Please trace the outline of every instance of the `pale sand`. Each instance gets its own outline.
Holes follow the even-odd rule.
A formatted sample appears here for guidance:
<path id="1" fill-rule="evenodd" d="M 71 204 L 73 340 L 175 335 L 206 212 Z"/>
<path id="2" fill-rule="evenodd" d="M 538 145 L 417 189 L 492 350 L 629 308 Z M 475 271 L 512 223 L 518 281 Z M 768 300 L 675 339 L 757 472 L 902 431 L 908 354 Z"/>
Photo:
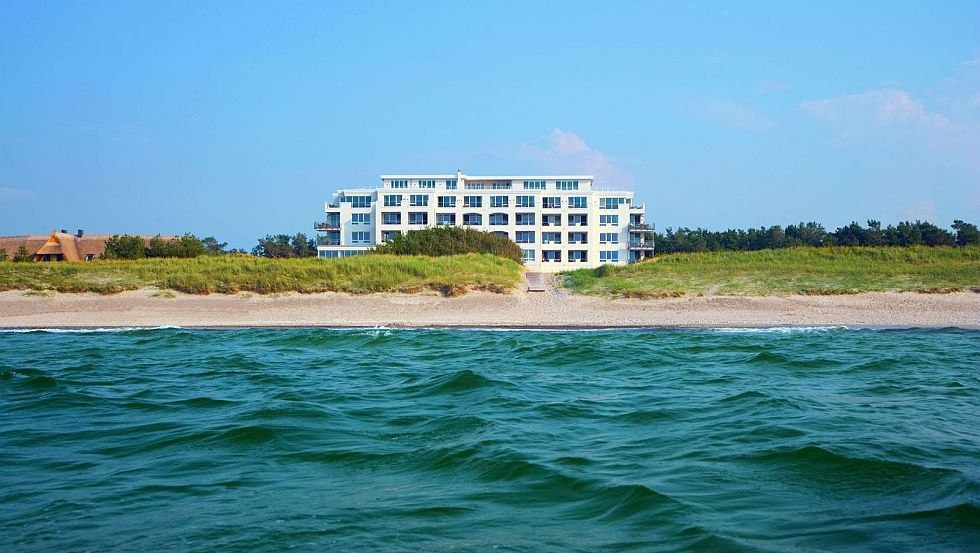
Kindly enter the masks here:
<path id="1" fill-rule="evenodd" d="M 80 294 L 29 295 L 19 291 L 0 293 L 0 328 L 139 327 L 172 326 L 190 327 L 293 326 L 350 327 L 400 326 L 407 327 L 765 327 L 777 326 L 922 327 L 949 327 L 980 328 L 980 294 L 971 292 L 945 294 L 879 293 L 837 296 L 740 297 L 716 296 L 652 300 L 610 299 L 572 295 L 561 289 L 535 293 L 521 291 L 508 294 L 473 292 L 451 299 L 432 294 L 382 294 L 359 296 L 332 293 L 262 296 L 251 294 L 202 296 L 165 292 L 162 297 L 150 289 L 107 296 Z"/>

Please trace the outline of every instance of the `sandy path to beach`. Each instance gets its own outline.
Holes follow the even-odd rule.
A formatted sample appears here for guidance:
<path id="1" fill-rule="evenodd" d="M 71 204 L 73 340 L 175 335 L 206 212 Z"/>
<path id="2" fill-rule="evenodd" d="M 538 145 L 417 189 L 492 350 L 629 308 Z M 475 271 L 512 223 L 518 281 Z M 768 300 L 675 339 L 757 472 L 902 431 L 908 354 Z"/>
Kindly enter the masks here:
<path id="1" fill-rule="evenodd" d="M 0 293 L 0 328 L 159 326 L 210 327 L 261 326 L 321 326 L 342 327 L 365 326 L 586 327 L 748 327 L 793 326 L 957 327 L 980 328 L 980 294 L 971 292 L 944 294 L 874 293 L 840 296 L 734 297 L 716 296 L 651 300 L 611 299 L 573 295 L 560 289 L 534 293 L 520 291 L 508 294 L 473 292 L 452 299 L 432 294 L 380 294 L 361 296 L 331 293 L 261 296 L 253 294 L 198 296 L 145 289 L 108 296 L 81 294 L 28 295 L 20 291 Z"/>

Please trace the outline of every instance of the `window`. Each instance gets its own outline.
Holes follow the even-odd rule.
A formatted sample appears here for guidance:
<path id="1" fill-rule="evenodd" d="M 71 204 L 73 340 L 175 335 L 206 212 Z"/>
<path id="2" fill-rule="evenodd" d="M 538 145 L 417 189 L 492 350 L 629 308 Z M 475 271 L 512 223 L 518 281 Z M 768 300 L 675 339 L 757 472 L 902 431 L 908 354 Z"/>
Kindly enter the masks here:
<path id="1" fill-rule="evenodd" d="M 587 208 L 587 197 L 579 196 L 572 196 L 568 198 L 569 202 L 569 207 L 579 209 Z"/>
<path id="2" fill-rule="evenodd" d="M 568 215 L 568 226 L 587 226 L 587 215 Z"/>
<path id="3" fill-rule="evenodd" d="M 454 208 L 456 205 L 456 196 L 438 196 L 437 201 L 438 207 L 443 208 Z"/>
<path id="4" fill-rule="evenodd" d="M 515 243 L 521 244 L 534 243 L 535 241 L 535 231 L 516 231 Z"/>
<path id="5" fill-rule="evenodd" d="M 489 225 L 508 225 L 508 215 L 505 213 L 492 213 L 489 217 Z"/>
<path id="6" fill-rule="evenodd" d="M 456 190 L 457 188 L 457 179 L 447 179 L 446 182 L 446 189 L 451 190 Z"/>
<path id="7" fill-rule="evenodd" d="M 619 233 L 600 233 L 600 238 L 599 240 L 600 244 L 619 244 Z"/>
<path id="8" fill-rule="evenodd" d="M 568 255 L 568 262 L 587 262 L 587 251 L 583 250 L 569 250 Z"/>
<path id="9" fill-rule="evenodd" d="M 408 221 L 410 225 L 424 225 L 428 224 L 427 212 L 409 212 L 409 219 Z"/>
<path id="10" fill-rule="evenodd" d="M 523 188 L 526 190 L 545 190 L 545 180 L 532 180 L 530 181 L 523 181 Z"/>
<path id="11" fill-rule="evenodd" d="M 420 194 L 416 195 L 410 195 L 410 207 L 423 207 L 428 205 L 429 196 L 424 194 Z"/>
<path id="12" fill-rule="evenodd" d="M 490 196 L 490 207 L 495 208 L 508 207 L 508 196 Z"/>
<path id="13" fill-rule="evenodd" d="M 522 249 L 522 261 L 527 262 L 534 261 L 535 257 L 535 250 L 531 249 Z"/>
<path id="14" fill-rule="evenodd" d="M 482 215 L 478 213 L 468 213 L 463 215 L 463 225 L 482 225 Z"/>
<path id="15" fill-rule="evenodd" d="M 542 226 L 561 226 L 561 215 L 542 215 Z"/>
<path id="16" fill-rule="evenodd" d="M 404 179 L 395 179 L 391 181 L 391 188 L 399 189 L 408 188 L 408 180 Z"/>
<path id="17" fill-rule="evenodd" d="M 560 250 L 542 250 L 542 262 L 561 262 L 561 254 Z"/>
<path id="18" fill-rule="evenodd" d="M 587 233 L 583 232 L 568 232 L 568 244 L 583 244 L 587 243 Z"/>
<path id="19" fill-rule="evenodd" d="M 477 208 L 482 207 L 482 196 L 464 196 L 464 207 Z"/>
<path id="20" fill-rule="evenodd" d="M 604 250 L 599 252 L 599 258 L 601 263 L 619 263 L 619 252 L 615 250 L 609 251 Z"/>
<path id="21" fill-rule="evenodd" d="M 419 188 L 421 188 L 434 189 L 435 187 L 435 180 L 434 180 L 422 179 L 424 180 L 419 180 Z"/>
<path id="22" fill-rule="evenodd" d="M 352 213 L 352 219 L 351 224 L 371 224 L 371 215 L 368 213 Z"/>
<path id="23" fill-rule="evenodd" d="M 492 233 L 496 236 L 504 238 L 509 238 L 508 232 L 504 231 L 495 231 Z"/>
<path id="24" fill-rule="evenodd" d="M 352 244 L 369 244 L 371 241 L 371 232 L 352 232 Z"/>
<path id="25" fill-rule="evenodd" d="M 401 206 L 402 198 L 403 198 L 401 194 L 395 195 L 384 195 L 384 207 L 396 207 Z"/>
<path id="26" fill-rule="evenodd" d="M 400 235 L 400 231 L 396 230 L 389 231 L 382 231 L 382 241 L 385 242 L 392 240 L 396 236 Z"/>
<path id="27" fill-rule="evenodd" d="M 545 209 L 553 209 L 560 208 L 561 204 L 561 200 L 560 197 L 542 197 L 542 207 Z"/>
<path id="28" fill-rule="evenodd" d="M 491 189 L 498 190 L 507 189 L 511 189 L 512 186 L 510 182 L 495 182 L 491 184 Z"/>
<path id="29" fill-rule="evenodd" d="M 527 208 L 531 208 L 535 207 L 534 196 L 524 195 L 522 196 L 516 196 L 516 201 L 515 203 L 516 207 Z"/>
<path id="30" fill-rule="evenodd" d="M 382 212 L 382 223 L 385 225 L 397 225 L 401 224 L 401 212 Z"/>
<path id="31" fill-rule="evenodd" d="M 542 243 L 549 244 L 561 244 L 561 232 L 542 232 Z"/>
<path id="32" fill-rule="evenodd" d="M 351 203 L 351 207 L 358 208 L 363 208 L 371 206 L 371 196 L 346 196 L 340 199 L 340 202 Z"/>
<path id="33" fill-rule="evenodd" d="M 575 180 L 557 180 L 556 183 L 556 190 L 579 190 L 579 181 Z"/>
<path id="34" fill-rule="evenodd" d="M 533 213 L 518 213 L 515 215 L 516 221 L 515 225 L 533 225 L 535 224 L 534 220 L 535 218 Z"/>
<path id="35" fill-rule="evenodd" d="M 474 182 L 472 183 L 468 182 L 465 184 L 465 188 L 471 190 L 482 190 L 486 188 L 486 184 L 484 183 Z"/>
<path id="36" fill-rule="evenodd" d="M 618 209 L 622 204 L 628 203 L 625 198 L 617 197 L 619 198 L 610 198 L 600 198 L 600 209 Z"/>
<path id="37" fill-rule="evenodd" d="M 449 213 L 438 213 L 436 216 L 436 225 L 449 225 L 451 226 L 456 224 L 455 214 Z"/>
<path id="38" fill-rule="evenodd" d="M 600 215 L 599 217 L 601 226 L 618 226 L 619 222 L 618 215 Z"/>

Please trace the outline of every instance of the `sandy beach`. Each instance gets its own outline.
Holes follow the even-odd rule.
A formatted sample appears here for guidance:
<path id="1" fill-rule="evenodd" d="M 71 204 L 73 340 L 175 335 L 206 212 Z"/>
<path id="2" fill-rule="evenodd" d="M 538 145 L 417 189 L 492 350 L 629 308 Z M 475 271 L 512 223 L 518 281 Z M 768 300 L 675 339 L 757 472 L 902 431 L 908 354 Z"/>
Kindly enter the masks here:
<path id="1" fill-rule="evenodd" d="M 35 295 L 19 291 L 0 292 L 0 328 L 139 327 L 173 326 L 190 327 L 314 326 L 321 327 L 752 327 L 791 326 L 908 327 L 949 327 L 980 328 L 980 294 L 972 292 L 941 294 L 895 293 L 871 293 L 836 296 L 813 296 L 751 297 L 715 296 L 648 300 L 603 298 L 573 295 L 559 288 L 537 293 L 520 291 L 507 294 L 472 292 L 454 299 L 432 294 L 379 294 L 358 296 L 334 293 L 269 295 L 243 294 L 201 296 L 145 289 L 112 295 L 82 294 Z"/>

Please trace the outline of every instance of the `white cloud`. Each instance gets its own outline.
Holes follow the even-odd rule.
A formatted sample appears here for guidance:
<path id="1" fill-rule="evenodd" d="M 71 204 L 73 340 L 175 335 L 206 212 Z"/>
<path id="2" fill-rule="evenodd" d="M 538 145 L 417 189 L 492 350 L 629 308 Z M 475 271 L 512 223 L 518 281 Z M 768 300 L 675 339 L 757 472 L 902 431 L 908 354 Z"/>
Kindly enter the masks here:
<path id="1" fill-rule="evenodd" d="M 533 160 L 551 171 L 562 173 L 582 173 L 595 175 L 597 185 L 615 187 L 633 187 L 635 180 L 633 175 L 613 162 L 606 154 L 589 146 L 584 139 L 573 131 L 556 129 L 549 134 L 522 148 L 520 157 Z"/>
<path id="2" fill-rule="evenodd" d="M 877 124 L 886 125 L 905 123 L 919 123 L 939 128 L 950 126 L 948 119 L 942 115 L 927 111 L 921 102 L 906 91 L 898 89 L 872 89 L 858 94 L 845 95 L 827 99 L 803 101 L 800 105 L 801 109 L 815 116 L 837 123 L 853 123 L 871 117 Z"/>
<path id="3" fill-rule="evenodd" d="M 27 198 L 33 196 L 34 192 L 28 189 L 19 188 L 3 186 L 0 186 L 0 200 L 14 200 Z"/>
<path id="4" fill-rule="evenodd" d="M 729 100 L 708 98 L 695 101 L 691 103 L 690 110 L 696 117 L 710 122 L 753 132 L 768 132 L 776 129 L 777 125 L 769 118 L 751 107 Z"/>

